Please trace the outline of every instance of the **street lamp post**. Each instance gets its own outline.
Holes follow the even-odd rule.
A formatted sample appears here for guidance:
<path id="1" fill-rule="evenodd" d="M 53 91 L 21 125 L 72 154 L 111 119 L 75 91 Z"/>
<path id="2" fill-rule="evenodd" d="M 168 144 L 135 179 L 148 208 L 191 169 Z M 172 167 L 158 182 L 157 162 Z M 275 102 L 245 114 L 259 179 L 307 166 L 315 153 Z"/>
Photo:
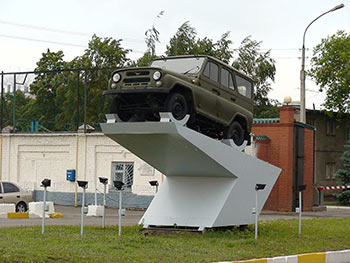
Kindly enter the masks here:
<path id="1" fill-rule="evenodd" d="M 327 14 L 328 13 L 335 11 L 344 7 L 344 4 L 340 4 L 329 10 L 320 15 L 311 22 L 306 28 L 303 35 L 302 55 L 302 61 L 300 75 L 301 82 L 300 93 L 300 122 L 305 123 L 306 123 L 306 118 L 305 99 L 305 36 L 308 29 L 311 25 L 312 24 L 321 17 Z"/>
<path id="2" fill-rule="evenodd" d="M 253 212 L 255 213 L 255 240 L 259 239 L 258 238 L 258 217 L 259 213 L 258 208 L 258 191 L 263 190 L 264 190 L 264 189 L 266 185 L 267 184 L 256 184 L 255 188 L 256 194 L 256 200 L 255 207 Z"/>

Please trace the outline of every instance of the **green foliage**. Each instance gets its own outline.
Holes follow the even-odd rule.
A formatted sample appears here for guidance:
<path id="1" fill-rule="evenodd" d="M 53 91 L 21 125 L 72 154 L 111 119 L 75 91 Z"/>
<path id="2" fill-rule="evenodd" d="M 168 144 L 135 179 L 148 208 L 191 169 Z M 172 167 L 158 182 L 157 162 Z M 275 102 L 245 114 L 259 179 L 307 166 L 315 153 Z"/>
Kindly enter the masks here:
<path id="1" fill-rule="evenodd" d="M 259 239 L 254 241 L 254 226 L 250 225 L 245 231 L 240 231 L 236 228 L 226 231 L 217 231 L 209 230 L 202 235 L 188 232 L 178 232 L 158 234 L 142 231 L 140 226 L 123 226 L 122 237 L 117 237 L 118 230 L 116 226 L 110 226 L 105 228 L 88 226 L 84 227 L 84 237 L 80 236 L 80 226 L 46 226 L 45 236 L 40 234 L 41 227 L 20 227 L 2 228 L 0 232 L 0 262 L 91 262 L 144 262 L 148 263 L 165 262 L 169 263 L 176 262 L 212 262 L 241 260 L 326 251 L 348 249 L 350 245 L 350 240 L 347 235 L 350 230 L 350 218 L 337 219 L 324 218 L 303 220 L 303 232 L 301 237 L 298 236 L 298 223 L 297 219 L 289 220 L 259 221 Z"/>
<path id="2" fill-rule="evenodd" d="M 326 98 L 323 106 L 325 106 L 326 110 L 339 112 L 340 113 L 350 113 L 350 34 L 348 34 L 343 31 L 338 31 L 337 33 L 322 40 L 320 44 L 315 47 L 313 51 L 313 57 L 311 61 L 311 70 L 307 72 L 316 82 L 316 84 L 320 85 L 320 91 L 326 91 Z"/>
<path id="3" fill-rule="evenodd" d="M 174 36 L 170 40 L 167 46 L 166 54 L 169 56 L 181 55 L 202 54 L 209 55 L 228 63 L 233 56 L 233 52 L 229 49 L 232 42 L 229 38 L 230 32 L 227 32 L 222 35 L 221 39 L 215 42 L 213 40 L 206 37 L 202 39 L 198 38 L 195 28 L 190 25 L 188 20 L 182 24 Z"/>
<path id="4" fill-rule="evenodd" d="M 276 71 L 275 62 L 270 56 L 270 51 L 265 52 L 261 52 L 260 48 L 261 42 L 252 39 L 249 35 L 242 41 L 240 46 L 236 52 L 237 54 L 237 58 L 233 60 L 232 66 L 250 76 L 255 81 L 255 89 L 254 98 L 256 103 L 254 116 L 260 118 L 274 117 L 278 116 L 278 101 L 271 101 L 266 97 L 271 89 L 271 81 L 273 82 Z M 168 56 L 198 54 L 203 54 L 212 56 L 228 64 L 229 64 L 235 53 L 230 49 L 232 42 L 229 38 L 230 32 L 223 33 L 222 38 L 215 42 L 207 37 L 202 39 L 198 38 L 196 30 L 187 22 L 183 23 L 176 33 L 170 40 L 166 53 Z"/>
<path id="5" fill-rule="evenodd" d="M 148 51 L 145 53 L 150 53 L 150 56 L 153 57 L 155 56 L 155 52 L 156 42 L 160 43 L 159 38 L 159 32 L 154 25 L 154 21 L 152 27 L 145 32 L 145 37 L 146 35 L 145 41 L 148 48 Z M 164 13 L 164 11 L 161 11 L 157 16 L 155 20 L 158 18 L 160 18 Z"/>
<path id="6" fill-rule="evenodd" d="M 248 36 L 242 41 L 240 46 L 237 52 L 238 56 L 233 62 L 232 66 L 237 69 L 243 72 L 249 76 L 253 79 L 255 84 L 254 99 L 256 103 L 255 110 L 255 117 L 274 117 L 275 114 L 269 114 L 278 112 L 278 109 L 274 105 L 267 97 L 268 94 L 272 89 L 270 81 L 274 81 L 274 77 L 276 72 L 275 62 L 270 56 L 270 50 L 266 52 L 261 52 L 260 48 L 261 42 L 255 41 L 257 40 L 252 40 L 250 36 Z"/>
<path id="7" fill-rule="evenodd" d="M 104 98 L 102 95 L 103 90 L 107 87 L 111 71 L 118 67 L 122 67 L 130 61 L 126 56 L 129 50 L 121 47 L 121 40 L 117 40 L 110 38 L 101 38 L 94 35 L 89 42 L 88 47 L 82 56 L 78 56 L 69 62 L 63 60 L 64 55 L 62 51 L 54 52 L 47 51 L 42 57 L 37 64 L 36 72 L 37 71 L 76 69 L 81 69 L 80 71 L 76 71 L 41 74 L 36 75 L 34 81 L 30 87 L 31 93 L 35 99 L 29 106 L 27 117 L 31 120 L 38 120 L 41 125 L 50 130 L 76 130 L 77 126 L 81 125 L 84 119 L 84 88 L 87 88 L 87 103 L 86 122 L 98 128 L 100 123 L 104 118 L 104 114 L 107 110 L 109 106 L 109 100 Z"/>
<path id="8" fill-rule="evenodd" d="M 25 95 L 21 90 L 17 90 L 16 93 L 16 131 L 28 131 L 30 123 L 29 119 L 30 115 L 29 110 L 30 106 L 34 101 L 31 97 L 25 96 Z M 11 93 L 7 93 L 4 97 L 4 121 L 3 126 L 5 127 L 9 125 L 12 126 L 13 124 L 13 94 Z"/>
<path id="9" fill-rule="evenodd" d="M 342 159 L 344 165 L 343 169 L 340 169 L 336 171 L 335 176 L 340 179 L 340 184 L 344 186 L 350 186 L 350 145 L 345 145 L 345 150 L 341 158 L 341 161 Z M 350 204 L 350 189 L 346 189 L 341 192 L 342 193 L 337 194 L 337 198 L 338 198 L 340 203 L 345 204 Z"/>

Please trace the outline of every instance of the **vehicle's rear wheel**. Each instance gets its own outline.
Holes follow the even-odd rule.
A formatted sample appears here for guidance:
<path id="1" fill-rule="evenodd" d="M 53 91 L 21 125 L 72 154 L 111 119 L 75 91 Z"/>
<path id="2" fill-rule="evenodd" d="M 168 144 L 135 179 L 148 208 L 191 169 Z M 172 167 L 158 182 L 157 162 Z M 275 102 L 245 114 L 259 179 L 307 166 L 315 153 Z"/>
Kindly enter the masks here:
<path id="1" fill-rule="evenodd" d="M 133 116 L 133 113 L 130 112 L 122 109 L 123 106 L 127 105 L 126 101 L 122 98 L 122 97 L 119 96 L 115 97 L 110 106 L 110 113 L 113 114 L 117 114 L 121 120 L 125 122 L 130 121 Z"/>
<path id="2" fill-rule="evenodd" d="M 171 112 L 174 118 L 178 120 L 182 120 L 189 112 L 189 108 L 185 97 L 182 94 L 174 92 L 175 93 L 170 93 L 166 100 L 165 104 L 165 108 L 167 112 Z"/>
<path id="3" fill-rule="evenodd" d="M 225 129 L 224 134 L 224 138 L 227 139 L 232 139 L 234 143 L 238 146 L 240 146 L 243 144 L 245 137 L 245 132 L 242 126 L 239 122 L 235 121 L 233 121 L 230 126 Z"/>
<path id="4" fill-rule="evenodd" d="M 26 202 L 19 202 L 16 206 L 16 212 L 22 213 L 27 211 L 27 207 L 25 203 Z"/>

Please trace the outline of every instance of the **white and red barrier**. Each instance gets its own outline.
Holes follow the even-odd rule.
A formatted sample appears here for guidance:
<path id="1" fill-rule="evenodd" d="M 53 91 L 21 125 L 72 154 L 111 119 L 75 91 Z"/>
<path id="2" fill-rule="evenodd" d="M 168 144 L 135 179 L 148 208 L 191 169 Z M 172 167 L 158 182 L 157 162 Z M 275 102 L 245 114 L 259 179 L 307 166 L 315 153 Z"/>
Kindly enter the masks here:
<path id="1" fill-rule="evenodd" d="M 329 190 L 345 189 L 350 189 L 350 185 L 346 186 L 320 186 L 316 188 L 320 191 Z"/>

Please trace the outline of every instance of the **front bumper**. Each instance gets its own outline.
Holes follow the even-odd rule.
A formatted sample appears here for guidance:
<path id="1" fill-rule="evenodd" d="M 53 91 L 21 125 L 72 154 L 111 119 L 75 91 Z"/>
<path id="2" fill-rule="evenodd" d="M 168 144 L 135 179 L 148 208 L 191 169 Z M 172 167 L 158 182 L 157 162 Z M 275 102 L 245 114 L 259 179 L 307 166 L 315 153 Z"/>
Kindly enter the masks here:
<path id="1" fill-rule="evenodd" d="M 149 93 L 169 93 L 170 91 L 169 89 L 165 88 L 138 88 L 136 89 L 112 89 L 103 91 L 103 95 L 122 94 L 132 94 Z"/>

